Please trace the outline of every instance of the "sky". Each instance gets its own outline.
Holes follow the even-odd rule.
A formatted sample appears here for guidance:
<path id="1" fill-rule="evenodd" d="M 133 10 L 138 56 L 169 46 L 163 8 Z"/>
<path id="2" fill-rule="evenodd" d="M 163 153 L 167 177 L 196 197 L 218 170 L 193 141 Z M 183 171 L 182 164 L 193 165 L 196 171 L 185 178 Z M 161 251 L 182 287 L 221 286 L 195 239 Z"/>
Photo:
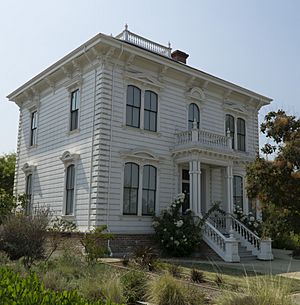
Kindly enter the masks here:
<path id="1" fill-rule="evenodd" d="M 260 119 L 269 111 L 281 108 L 294 115 L 300 117 L 300 17 L 300 1 L 296 0 L 180 0 L 153 0 L 149 1 L 141 0 L 112 0 L 108 1 L 96 0 L 17 0 L 0 0 L 0 154 L 16 151 L 16 147 L 19 109 L 15 104 L 7 100 L 6 96 L 24 83 L 99 32 L 106 34 L 116 35 L 122 31 L 126 22 L 130 31 L 157 42 L 166 45 L 170 41 L 173 49 L 179 49 L 189 54 L 188 64 L 201 70 L 272 98 L 274 102 L 261 110 Z"/>

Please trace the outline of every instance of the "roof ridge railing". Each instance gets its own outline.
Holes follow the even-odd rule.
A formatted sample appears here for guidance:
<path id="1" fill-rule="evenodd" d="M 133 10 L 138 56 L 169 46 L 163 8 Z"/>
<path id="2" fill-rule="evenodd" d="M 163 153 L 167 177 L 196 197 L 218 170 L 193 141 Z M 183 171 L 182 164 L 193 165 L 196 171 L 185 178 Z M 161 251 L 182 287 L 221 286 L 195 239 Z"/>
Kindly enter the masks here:
<path id="1" fill-rule="evenodd" d="M 171 58 L 171 50 L 172 50 L 170 42 L 168 43 L 168 47 L 165 46 L 152 41 L 148 39 L 138 35 L 128 30 L 128 26 L 126 23 L 125 28 L 125 30 L 124 30 L 118 35 L 115 38 L 125 41 L 153 52 L 157 53 L 164 56 Z"/>

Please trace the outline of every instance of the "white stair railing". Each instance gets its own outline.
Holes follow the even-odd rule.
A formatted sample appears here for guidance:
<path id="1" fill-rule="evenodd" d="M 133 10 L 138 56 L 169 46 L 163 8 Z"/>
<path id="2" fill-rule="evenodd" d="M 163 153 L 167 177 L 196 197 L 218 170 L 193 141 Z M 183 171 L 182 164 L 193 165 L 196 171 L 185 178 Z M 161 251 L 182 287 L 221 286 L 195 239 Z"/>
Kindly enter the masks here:
<path id="1" fill-rule="evenodd" d="M 232 234 L 228 239 L 208 221 L 206 221 L 203 227 L 203 234 L 202 238 L 224 261 L 229 262 L 239 262 L 240 258 L 238 254 L 238 242 L 234 237 Z"/>

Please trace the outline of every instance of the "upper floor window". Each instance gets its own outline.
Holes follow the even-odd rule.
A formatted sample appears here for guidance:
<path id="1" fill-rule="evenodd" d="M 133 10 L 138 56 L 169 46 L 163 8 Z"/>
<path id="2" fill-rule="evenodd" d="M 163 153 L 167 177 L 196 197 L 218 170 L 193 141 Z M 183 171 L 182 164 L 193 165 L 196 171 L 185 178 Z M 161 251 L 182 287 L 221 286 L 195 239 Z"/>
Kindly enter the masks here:
<path id="1" fill-rule="evenodd" d="M 123 209 L 123 213 L 126 215 L 137 215 L 138 209 L 138 200 L 139 178 L 139 167 L 137 164 L 129 162 L 125 164 L 124 175 L 124 196 L 123 200 L 124 202 Z"/>
<path id="2" fill-rule="evenodd" d="M 66 194 L 65 211 L 65 215 L 73 215 L 74 211 L 74 200 L 75 180 L 75 166 L 72 164 L 68 166 L 66 170 Z"/>
<path id="3" fill-rule="evenodd" d="M 71 92 L 71 96 L 70 115 L 70 131 L 77 129 L 78 129 L 79 115 L 79 89 L 75 90 L 76 91 Z"/>
<path id="4" fill-rule="evenodd" d="M 156 170 L 155 166 L 147 165 L 143 167 L 143 180 L 142 201 L 142 215 L 151 215 L 153 214 L 155 210 L 156 196 Z"/>
<path id="5" fill-rule="evenodd" d="M 129 85 L 127 88 L 126 112 L 126 125 L 138 128 L 140 127 L 140 118 L 141 98 L 141 90 L 135 86 Z"/>
<path id="6" fill-rule="evenodd" d="M 188 130 L 191 130 L 193 127 L 193 122 L 195 121 L 197 123 L 197 127 L 199 130 L 200 122 L 200 113 L 199 108 L 195 103 L 191 103 L 189 106 L 188 123 Z"/>
<path id="7" fill-rule="evenodd" d="M 235 124 L 234 117 L 232 115 L 226 114 L 225 131 L 226 135 L 228 130 L 230 131 L 230 135 L 232 139 L 232 149 L 234 149 L 235 139 Z"/>
<path id="8" fill-rule="evenodd" d="M 147 90 L 146 92 L 145 90 L 144 101 L 144 129 L 147 130 L 153 131 L 157 131 L 157 94 L 151 91 Z"/>
<path id="9" fill-rule="evenodd" d="M 241 151 L 245 151 L 246 150 L 246 146 L 245 142 L 246 135 L 245 120 L 238 118 L 237 121 L 237 149 Z"/>
<path id="10" fill-rule="evenodd" d="M 32 174 L 30 174 L 26 176 L 26 186 L 25 193 L 26 199 L 25 212 L 28 216 L 31 212 L 32 206 Z"/>
<path id="11" fill-rule="evenodd" d="M 240 151 L 246 151 L 246 127 L 245 120 L 241 118 L 239 118 L 235 119 L 232 115 L 228 114 L 226 114 L 225 125 L 225 133 L 226 135 L 228 130 L 230 131 L 230 135 L 232 139 L 232 149 L 236 149 Z"/>
<path id="12" fill-rule="evenodd" d="M 234 176 L 233 179 L 233 204 L 236 206 L 238 206 L 243 209 L 243 178 L 239 176 Z"/>
<path id="13" fill-rule="evenodd" d="M 33 146 L 37 144 L 37 111 L 35 111 L 31 113 L 31 128 L 30 141 L 30 145 Z"/>

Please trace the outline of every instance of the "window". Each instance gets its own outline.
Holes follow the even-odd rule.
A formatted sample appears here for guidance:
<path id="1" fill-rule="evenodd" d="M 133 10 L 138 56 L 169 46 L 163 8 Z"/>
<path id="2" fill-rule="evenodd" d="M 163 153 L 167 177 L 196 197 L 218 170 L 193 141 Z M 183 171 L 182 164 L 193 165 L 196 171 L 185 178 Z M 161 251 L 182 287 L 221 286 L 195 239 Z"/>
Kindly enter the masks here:
<path id="1" fill-rule="evenodd" d="M 127 92 L 126 113 L 126 125 L 138 128 L 140 127 L 140 117 L 141 97 L 141 90 L 138 88 L 134 86 L 131 85 L 127 87 Z"/>
<path id="2" fill-rule="evenodd" d="M 155 210 L 156 196 L 156 170 L 155 166 L 147 165 L 143 167 L 143 182 L 142 203 L 142 215 L 153 215 Z"/>
<path id="3" fill-rule="evenodd" d="M 32 174 L 28 174 L 26 178 L 26 188 L 25 192 L 26 200 L 25 212 L 28 216 L 31 212 L 32 204 Z"/>
<path id="4" fill-rule="evenodd" d="M 245 151 L 246 149 L 245 140 L 246 132 L 245 125 L 245 121 L 243 119 L 239 118 L 237 120 L 237 149 L 241 151 Z"/>
<path id="5" fill-rule="evenodd" d="M 228 129 L 230 131 L 230 135 L 232 139 L 232 149 L 234 149 L 235 141 L 235 126 L 234 117 L 232 115 L 226 114 L 225 131 L 226 136 L 227 134 Z"/>
<path id="6" fill-rule="evenodd" d="M 151 91 L 146 90 L 148 91 L 145 91 L 144 100 L 144 129 L 147 130 L 153 131 L 157 131 L 157 94 Z"/>
<path id="7" fill-rule="evenodd" d="M 124 196 L 123 200 L 124 204 L 123 209 L 123 214 L 128 215 L 137 215 L 138 209 L 138 200 L 139 178 L 139 167 L 137 164 L 129 162 L 131 163 L 125 163 L 124 178 Z"/>
<path id="8" fill-rule="evenodd" d="M 66 200 L 65 215 L 73 215 L 74 211 L 74 199 L 75 179 L 75 167 L 72 163 L 72 165 L 69 165 L 66 170 Z"/>
<path id="9" fill-rule="evenodd" d="M 31 130 L 30 141 L 30 145 L 33 146 L 37 144 L 37 111 L 33 111 L 35 112 L 32 112 L 31 117 Z"/>
<path id="10" fill-rule="evenodd" d="M 71 97 L 70 116 L 70 131 L 72 131 L 76 129 L 78 129 L 79 113 L 79 88 L 71 93 Z"/>
<path id="11" fill-rule="evenodd" d="M 199 108 L 195 103 L 191 103 L 189 106 L 188 123 L 188 130 L 191 130 L 193 127 L 193 122 L 196 121 L 197 123 L 197 127 L 199 130 L 200 122 L 200 113 Z"/>
<path id="12" fill-rule="evenodd" d="M 233 179 L 233 204 L 236 206 L 238 206 L 243 209 L 243 178 L 239 176 L 234 176 Z"/>

